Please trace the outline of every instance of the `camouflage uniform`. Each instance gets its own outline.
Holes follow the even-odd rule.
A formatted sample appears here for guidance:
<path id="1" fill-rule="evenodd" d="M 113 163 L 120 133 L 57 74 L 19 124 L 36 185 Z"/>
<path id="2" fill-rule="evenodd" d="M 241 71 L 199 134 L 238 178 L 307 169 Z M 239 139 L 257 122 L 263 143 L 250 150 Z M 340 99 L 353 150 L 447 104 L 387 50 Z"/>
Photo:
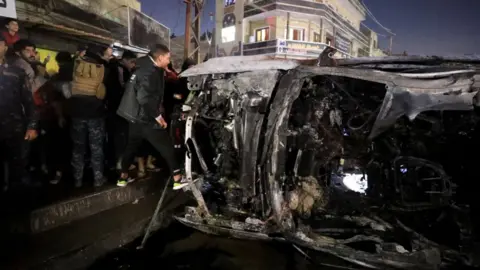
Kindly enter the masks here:
<path id="1" fill-rule="evenodd" d="M 37 129 L 38 122 L 28 82 L 24 71 L 10 65 L 0 65 L 0 159 L 8 162 L 10 179 L 16 181 L 21 180 L 25 182 L 29 180 L 26 171 L 26 156 L 28 144 L 24 139 L 25 133 L 27 129 Z"/>
<path id="2" fill-rule="evenodd" d="M 94 176 L 94 186 L 100 186 L 105 182 L 104 175 L 104 156 L 105 124 L 105 113 L 104 90 L 105 88 L 100 80 L 103 76 L 103 71 L 101 68 L 101 59 L 94 57 L 87 52 L 89 56 L 77 58 L 75 64 L 71 89 L 71 95 L 65 102 L 65 106 L 66 114 L 70 116 L 72 120 L 71 136 L 73 145 L 72 161 L 73 173 L 76 188 L 82 185 L 84 166 L 84 158 L 86 149 L 87 135 L 90 148 L 90 162 Z M 79 69 L 84 71 L 79 73 Z"/>
<path id="3" fill-rule="evenodd" d="M 105 122 L 104 118 L 96 118 L 84 119 L 74 118 L 72 121 L 71 136 L 73 143 L 72 163 L 74 180 L 77 186 L 81 185 L 83 177 L 84 167 L 85 162 L 84 161 L 85 153 L 87 145 L 87 135 L 90 146 L 91 160 L 90 160 L 94 175 L 94 179 L 97 183 L 101 183 L 103 180 L 104 174 L 104 153 L 103 148 L 105 132 Z"/>

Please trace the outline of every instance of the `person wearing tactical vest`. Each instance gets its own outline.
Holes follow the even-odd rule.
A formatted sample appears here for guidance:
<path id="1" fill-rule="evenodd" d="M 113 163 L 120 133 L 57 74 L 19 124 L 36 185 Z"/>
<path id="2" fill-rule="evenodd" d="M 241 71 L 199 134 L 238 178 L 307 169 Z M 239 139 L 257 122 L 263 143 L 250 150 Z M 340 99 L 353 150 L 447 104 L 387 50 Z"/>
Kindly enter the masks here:
<path id="1" fill-rule="evenodd" d="M 91 155 L 90 161 L 94 177 L 94 187 L 102 186 L 106 181 L 104 175 L 104 153 L 105 125 L 105 107 L 104 100 L 106 92 L 103 82 L 105 74 L 105 68 L 101 60 L 97 55 L 87 51 L 85 56 L 79 56 L 74 60 L 73 77 L 71 84 L 71 96 L 66 102 L 66 109 L 68 114 L 71 118 L 71 136 L 73 144 L 72 160 L 73 174 L 75 183 L 75 187 L 81 187 L 83 183 L 83 176 L 85 161 L 85 154 L 88 141 Z"/>

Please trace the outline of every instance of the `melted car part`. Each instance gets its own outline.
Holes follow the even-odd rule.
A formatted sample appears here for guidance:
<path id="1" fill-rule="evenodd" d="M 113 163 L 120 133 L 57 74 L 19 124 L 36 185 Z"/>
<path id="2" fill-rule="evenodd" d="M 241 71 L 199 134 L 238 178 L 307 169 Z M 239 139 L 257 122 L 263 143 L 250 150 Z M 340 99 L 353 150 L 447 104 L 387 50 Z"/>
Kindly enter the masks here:
<path id="1" fill-rule="evenodd" d="M 471 126 L 479 120 L 473 110 L 474 98 L 478 92 L 474 69 L 462 67 L 439 72 L 387 72 L 370 68 L 302 66 L 281 70 L 291 63 L 278 61 L 278 69 L 267 69 L 247 72 L 248 58 L 239 64 L 238 72 L 221 72 L 219 67 L 198 66 L 186 76 L 193 76 L 191 85 L 196 85 L 195 112 L 190 114 L 193 128 L 186 137 L 195 138 L 201 155 L 190 153 L 191 171 L 201 175 L 210 188 L 197 197 L 199 208 L 188 208 L 184 216 L 176 218 L 181 222 L 208 233 L 224 233 L 241 238 L 269 240 L 277 236 L 296 245 L 327 253 L 364 267 L 382 269 L 397 268 L 436 269 L 445 265 L 473 265 L 470 248 L 472 231 L 467 207 L 457 201 L 456 188 L 463 179 L 462 162 L 452 162 L 448 153 L 453 142 L 476 141 Z M 205 206 L 213 214 L 209 218 L 199 214 Z M 448 227 L 450 237 L 435 232 Z"/>

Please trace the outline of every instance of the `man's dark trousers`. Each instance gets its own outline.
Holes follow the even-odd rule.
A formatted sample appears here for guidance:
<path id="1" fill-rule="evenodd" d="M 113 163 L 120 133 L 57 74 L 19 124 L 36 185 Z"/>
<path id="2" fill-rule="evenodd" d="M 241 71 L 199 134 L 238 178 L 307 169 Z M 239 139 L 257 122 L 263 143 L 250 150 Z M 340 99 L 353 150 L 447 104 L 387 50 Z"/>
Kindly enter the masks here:
<path id="1" fill-rule="evenodd" d="M 71 134 L 73 145 L 72 159 L 73 175 L 77 185 L 82 184 L 85 161 L 85 154 L 87 147 L 87 141 L 89 142 L 91 155 L 91 160 L 90 160 L 93 171 L 95 181 L 99 182 L 103 181 L 104 173 L 104 153 L 105 123 L 104 118 L 92 118 L 90 119 L 72 118 Z"/>
<path id="2" fill-rule="evenodd" d="M 0 124 L 0 160 L 2 160 L 1 165 L 3 168 L 3 161 L 6 161 L 8 165 L 9 183 L 12 184 L 19 184 L 22 182 L 28 181 L 28 175 L 26 170 L 28 142 L 24 140 L 26 128 L 24 124 L 20 121 L 5 121 Z"/>
<path id="3" fill-rule="evenodd" d="M 168 131 L 164 129 L 158 129 L 154 128 L 150 125 L 137 123 L 130 123 L 129 126 L 128 142 L 122 159 L 122 173 L 128 173 L 128 169 L 138 151 L 139 150 L 143 140 L 147 140 L 160 154 L 167 163 L 173 175 L 180 174 L 180 169 L 181 167 L 176 156 L 174 147 Z"/>

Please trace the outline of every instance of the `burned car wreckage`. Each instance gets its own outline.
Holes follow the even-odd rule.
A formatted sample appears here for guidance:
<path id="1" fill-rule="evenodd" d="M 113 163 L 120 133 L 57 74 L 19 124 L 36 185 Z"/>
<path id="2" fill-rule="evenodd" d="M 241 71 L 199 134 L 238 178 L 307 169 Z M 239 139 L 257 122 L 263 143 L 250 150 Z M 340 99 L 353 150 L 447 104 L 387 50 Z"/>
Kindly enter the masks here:
<path id="1" fill-rule="evenodd" d="M 468 199 L 458 195 L 463 184 L 476 173 L 476 165 L 467 158 L 467 152 L 474 155 L 478 117 L 475 112 L 480 81 L 476 60 L 417 57 L 397 58 L 334 60 L 328 58 L 305 62 L 253 57 L 229 57 L 210 60 L 186 71 L 181 75 L 188 78 L 192 97 L 183 108 L 187 114 L 185 139 L 187 150 L 186 175 L 191 184 L 185 189 L 192 191 L 198 205 L 186 207 L 185 213 L 176 215 L 176 219 L 186 225 L 210 234 L 222 234 L 245 239 L 274 240 L 289 242 L 302 251 L 320 251 L 361 267 L 383 269 L 438 269 L 448 265 L 472 265 L 473 228 Z"/>

